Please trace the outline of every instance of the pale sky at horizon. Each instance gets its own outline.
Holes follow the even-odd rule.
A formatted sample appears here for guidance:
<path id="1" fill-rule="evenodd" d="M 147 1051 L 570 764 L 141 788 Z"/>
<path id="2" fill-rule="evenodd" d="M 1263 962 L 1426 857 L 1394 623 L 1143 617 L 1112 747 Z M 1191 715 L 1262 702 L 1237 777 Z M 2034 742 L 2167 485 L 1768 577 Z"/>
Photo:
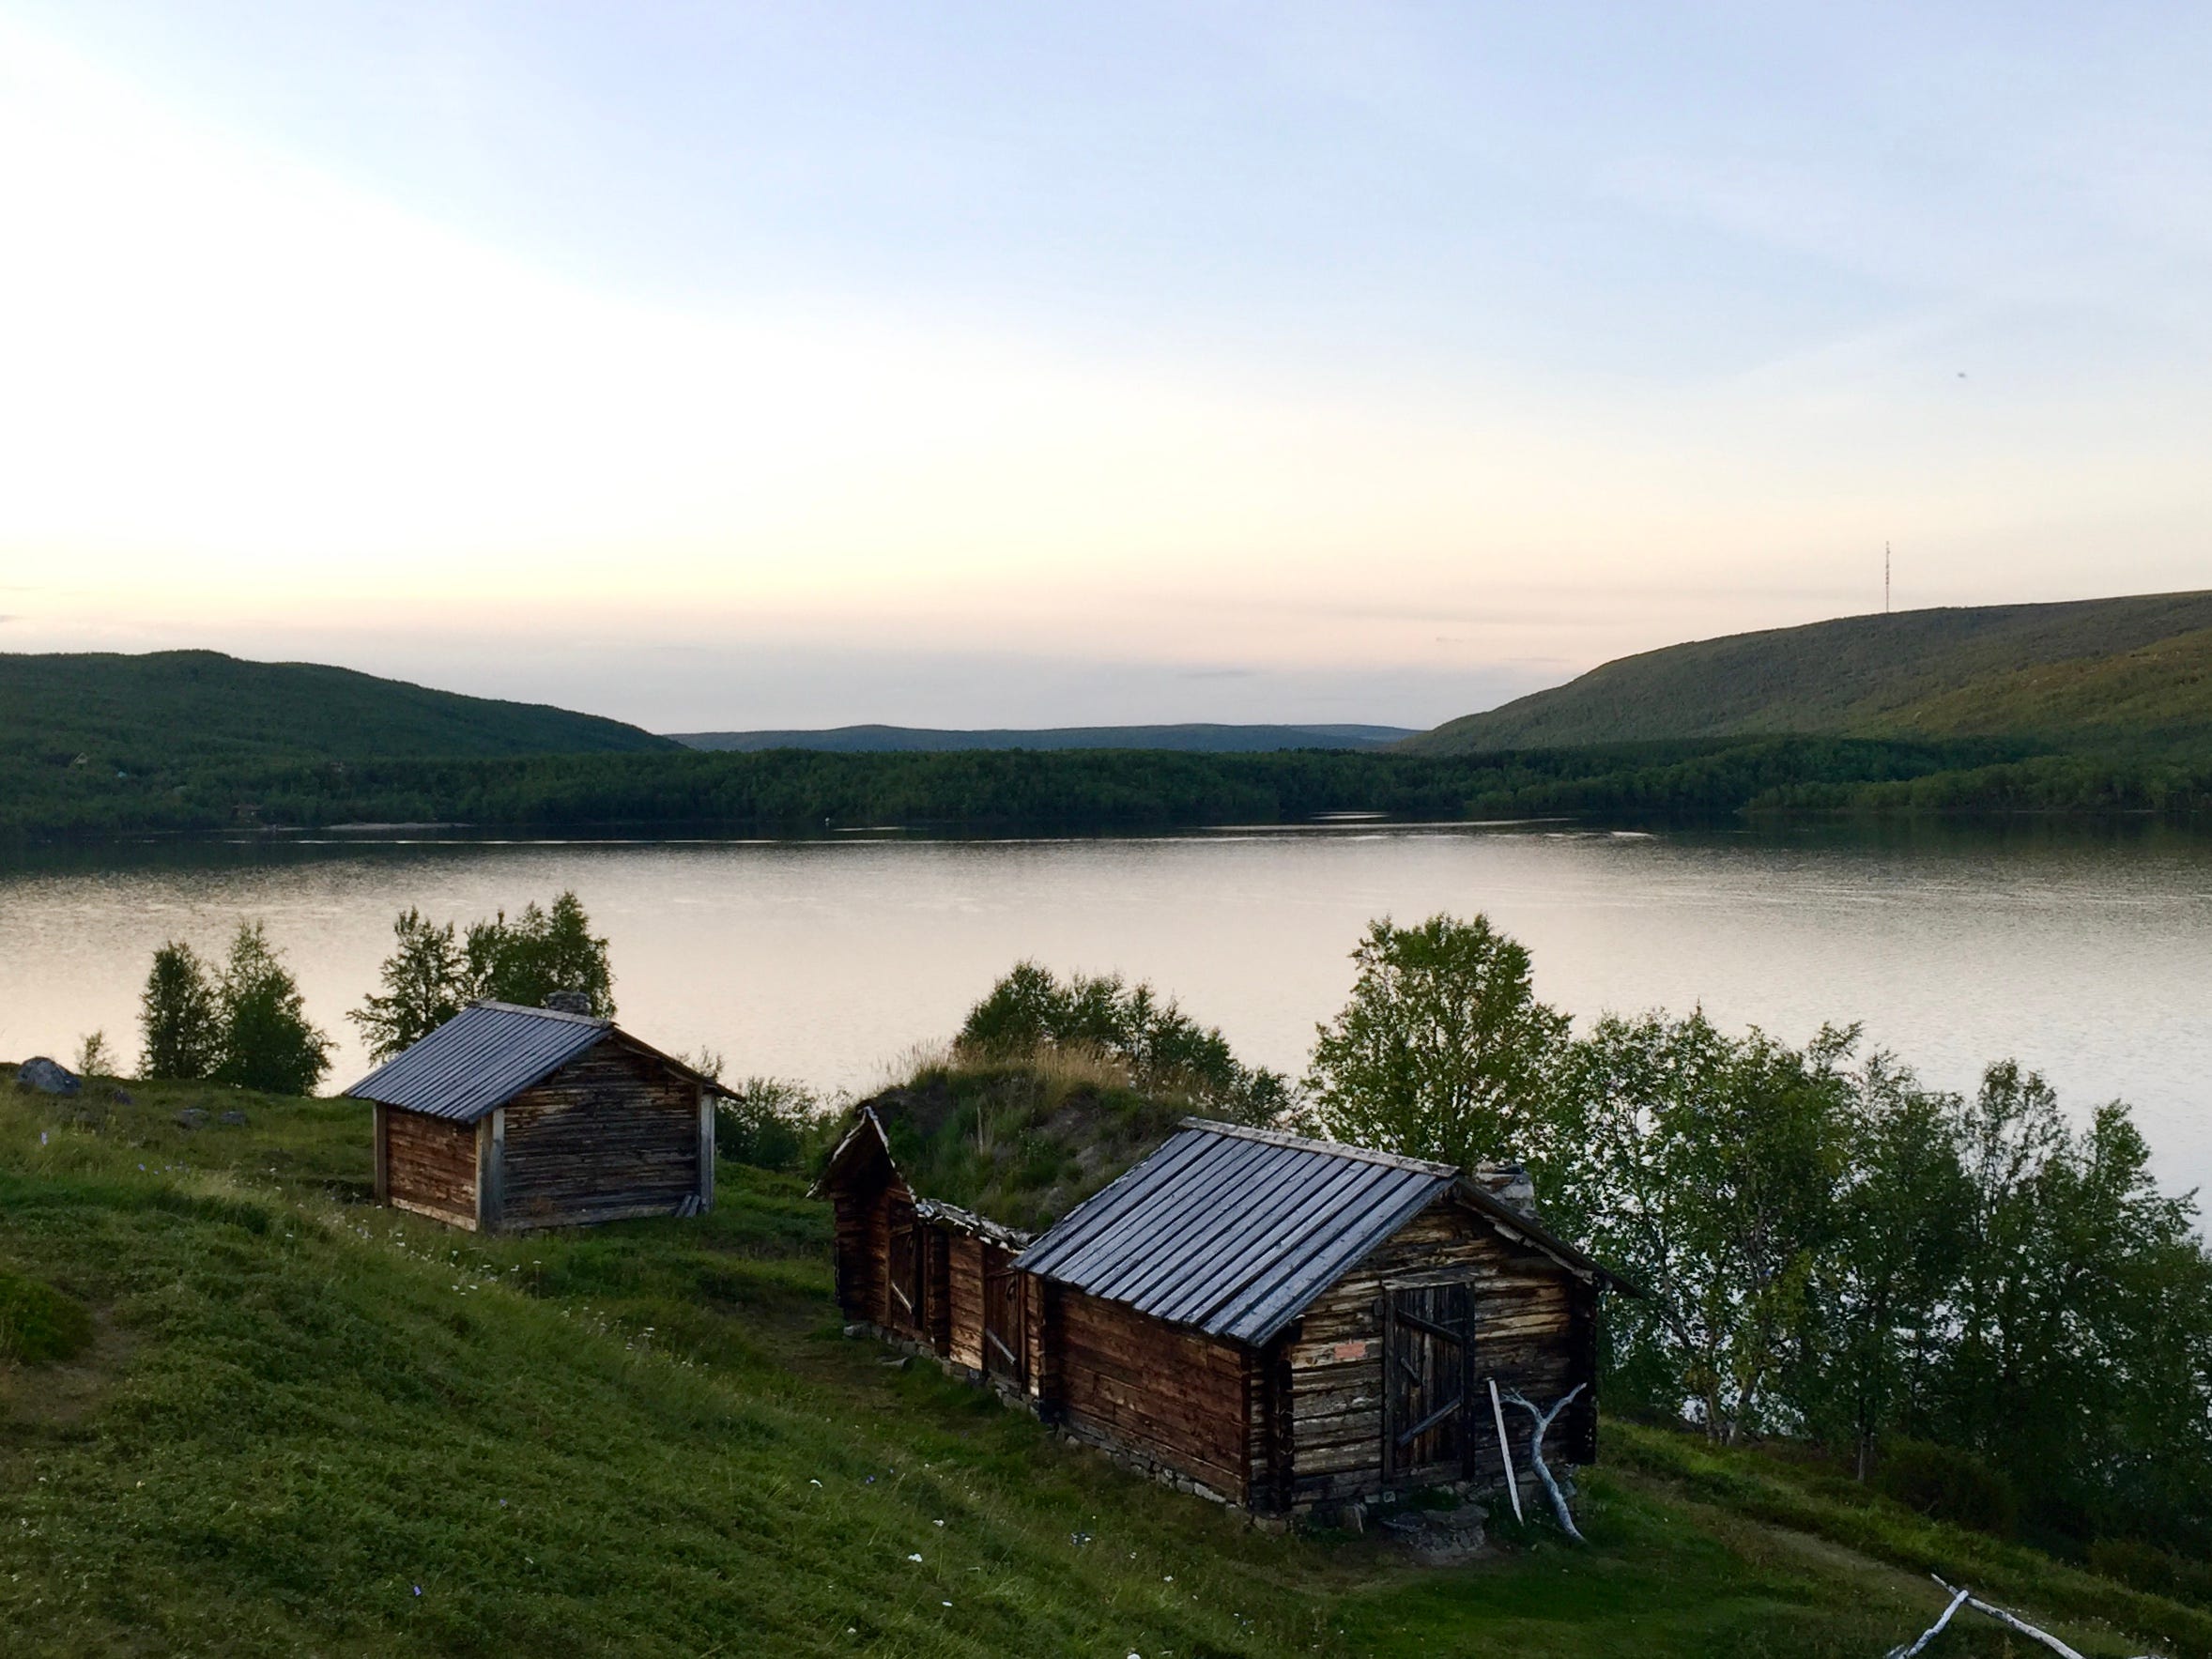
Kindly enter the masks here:
<path id="1" fill-rule="evenodd" d="M 1897 543 L 1899 608 L 2212 587 L 2212 10 L 2195 7 L 768 6 L 0 2 L 0 651 L 212 649 L 339 663 L 469 692 L 558 702 L 669 730 L 890 723 L 1007 726 L 1183 719 L 1435 722 L 1669 641 L 1880 608 L 1882 543 Z"/>

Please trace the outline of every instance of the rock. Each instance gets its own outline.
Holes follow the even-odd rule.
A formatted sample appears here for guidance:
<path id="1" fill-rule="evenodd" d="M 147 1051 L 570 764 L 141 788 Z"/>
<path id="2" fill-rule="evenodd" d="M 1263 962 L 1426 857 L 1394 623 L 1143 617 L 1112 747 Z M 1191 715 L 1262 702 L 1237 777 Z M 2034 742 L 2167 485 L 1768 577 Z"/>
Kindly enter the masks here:
<path id="1" fill-rule="evenodd" d="M 76 1076 L 48 1057 L 36 1056 L 23 1063 L 17 1072 L 16 1086 L 20 1089 L 61 1096 L 71 1096 L 77 1094 L 82 1084 Z"/>
<path id="2" fill-rule="evenodd" d="M 134 1097 L 118 1085 L 110 1084 L 106 1091 L 107 1098 L 111 1102 L 127 1105 L 134 1103 Z"/>
<path id="3" fill-rule="evenodd" d="M 194 1130 L 204 1126 L 207 1118 L 207 1111 L 199 1108 L 186 1108 L 175 1114 L 175 1122 L 181 1128 L 187 1130 Z"/>
<path id="4" fill-rule="evenodd" d="M 248 1123 L 248 1115 L 241 1110 L 228 1110 L 220 1114 L 217 1122 L 225 1127 L 246 1127 Z"/>

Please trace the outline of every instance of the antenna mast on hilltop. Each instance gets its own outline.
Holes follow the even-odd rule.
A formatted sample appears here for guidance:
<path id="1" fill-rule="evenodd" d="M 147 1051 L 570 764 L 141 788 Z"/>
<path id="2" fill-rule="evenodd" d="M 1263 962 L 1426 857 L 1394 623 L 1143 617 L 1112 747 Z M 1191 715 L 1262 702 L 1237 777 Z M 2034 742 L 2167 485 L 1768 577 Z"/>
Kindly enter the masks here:
<path id="1" fill-rule="evenodd" d="M 1888 615 L 1891 611 L 1891 545 L 1885 541 L 1884 553 L 1884 614 Z"/>

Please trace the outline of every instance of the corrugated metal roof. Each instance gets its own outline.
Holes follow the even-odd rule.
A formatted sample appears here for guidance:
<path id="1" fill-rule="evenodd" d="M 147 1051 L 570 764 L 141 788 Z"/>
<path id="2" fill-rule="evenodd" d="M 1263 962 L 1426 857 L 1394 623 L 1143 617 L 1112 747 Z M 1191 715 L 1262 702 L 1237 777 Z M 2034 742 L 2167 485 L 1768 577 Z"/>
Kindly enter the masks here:
<path id="1" fill-rule="evenodd" d="M 346 1095 L 451 1120 L 471 1123 L 548 1076 L 607 1037 L 615 1027 L 605 1019 L 487 1001 L 474 1004 L 346 1090 Z"/>
<path id="2" fill-rule="evenodd" d="M 1345 1270 L 1460 1178 L 1452 1166 L 1261 1130 L 1189 1120 L 1159 1151 L 1065 1217 L 1019 1258 L 1021 1267 L 1212 1335 L 1256 1345 L 1268 1341 Z"/>

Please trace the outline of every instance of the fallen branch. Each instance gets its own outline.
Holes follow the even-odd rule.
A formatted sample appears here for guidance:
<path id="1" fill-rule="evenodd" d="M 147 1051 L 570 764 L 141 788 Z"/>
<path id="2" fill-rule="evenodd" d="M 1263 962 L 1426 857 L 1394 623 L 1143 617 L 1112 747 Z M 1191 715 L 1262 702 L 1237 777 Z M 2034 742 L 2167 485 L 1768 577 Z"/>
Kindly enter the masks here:
<path id="1" fill-rule="evenodd" d="M 1915 1640 L 1909 1645 L 1901 1645 L 1891 1650 L 1884 1659 L 1912 1659 L 1924 1651 L 1929 1642 L 1945 1628 L 1959 1607 L 1970 1599 L 1968 1590 L 1959 1590 L 1936 1621 Z"/>
<path id="2" fill-rule="evenodd" d="M 1954 1608 L 1961 1601 L 1972 1609 L 1991 1618 L 2022 1635 L 2044 1645 L 2066 1659 L 2085 1659 L 2079 1651 L 2053 1636 L 2026 1622 L 2005 1609 L 1974 1596 L 1964 1589 L 1956 1589 L 1936 1575 L 1930 1575 L 1941 1588 L 1954 1595 Z M 2156 1659 L 2155 1655 L 2142 1655 L 2139 1659 Z"/>
<path id="3" fill-rule="evenodd" d="M 1540 1409 L 1517 1390 L 1507 1391 L 1502 1398 L 1528 1411 L 1534 1421 L 1528 1456 L 1551 1500 L 1557 1517 L 1563 1530 L 1577 1543 L 1588 1543 L 1575 1526 L 1562 1491 L 1548 1467 L 1543 1453 L 1543 1443 L 1545 1433 L 1559 1414 L 1588 1385 L 1579 1383 L 1546 1410 Z"/>

